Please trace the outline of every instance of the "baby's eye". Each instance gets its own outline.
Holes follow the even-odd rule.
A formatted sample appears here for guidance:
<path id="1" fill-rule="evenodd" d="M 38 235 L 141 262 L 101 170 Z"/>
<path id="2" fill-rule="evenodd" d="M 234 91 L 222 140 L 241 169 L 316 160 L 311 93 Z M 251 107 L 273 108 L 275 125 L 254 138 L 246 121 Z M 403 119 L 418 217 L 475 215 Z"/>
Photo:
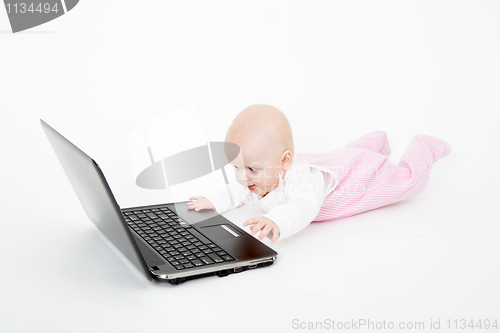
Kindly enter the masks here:
<path id="1" fill-rule="evenodd" d="M 239 169 L 238 168 L 235 164 L 234 167 L 235 169 Z"/>
<path id="2" fill-rule="evenodd" d="M 256 170 L 250 167 L 248 169 L 252 172 L 256 171 Z"/>

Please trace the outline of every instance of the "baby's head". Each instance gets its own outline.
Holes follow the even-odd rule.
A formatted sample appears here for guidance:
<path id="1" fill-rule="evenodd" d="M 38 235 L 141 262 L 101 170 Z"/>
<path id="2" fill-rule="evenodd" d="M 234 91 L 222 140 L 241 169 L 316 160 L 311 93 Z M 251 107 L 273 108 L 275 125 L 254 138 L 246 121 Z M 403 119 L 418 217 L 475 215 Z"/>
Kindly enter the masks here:
<path id="1" fill-rule="evenodd" d="M 279 176 L 284 177 L 292 162 L 294 150 L 292 133 L 290 125 L 285 115 L 278 109 L 269 105 L 257 104 L 248 107 L 239 113 L 230 126 L 227 132 L 225 141 L 237 144 L 241 150 L 240 155 L 231 163 L 234 167 L 236 177 L 239 183 L 259 195 L 264 196 L 279 185 Z"/>

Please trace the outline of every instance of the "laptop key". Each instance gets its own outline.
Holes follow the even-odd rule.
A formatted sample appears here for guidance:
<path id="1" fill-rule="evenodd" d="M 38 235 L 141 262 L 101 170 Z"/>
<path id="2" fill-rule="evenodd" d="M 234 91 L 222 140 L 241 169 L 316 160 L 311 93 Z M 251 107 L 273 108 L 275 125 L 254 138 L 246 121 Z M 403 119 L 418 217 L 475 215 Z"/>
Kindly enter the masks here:
<path id="1" fill-rule="evenodd" d="M 235 260 L 233 258 L 227 255 L 226 256 L 222 256 L 223 259 L 227 261 L 230 261 Z"/>
<path id="2" fill-rule="evenodd" d="M 210 264 L 214 263 L 214 261 L 208 257 L 201 257 L 200 260 L 206 264 L 208 264 L 206 265 Z"/>
<path id="3" fill-rule="evenodd" d="M 204 265 L 203 262 L 202 262 L 198 259 L 192 261 L 190 262 L 196 266 L 200 266 Z"/>
<path id="4" fill-rule="evenodd" d="M 223 259 L 218 256 L 218 255 L 214 253 L 212 253 L 208 254 L 209 257 L 217 263 L 225 261 Z"/>
<path id="5" fill-rule="evenodd" d="M 183 265 L 185 266 L 183 267 L 187 268 L 191 268 L 195 266 L 191 263 L 187 263 Z"/>
<path id="6" fill-rule="evenodd" d="M 177 269 L 180 270 L 185 269 L 184 265 L 180 264 L 180 265 L 173 266 Z"/>

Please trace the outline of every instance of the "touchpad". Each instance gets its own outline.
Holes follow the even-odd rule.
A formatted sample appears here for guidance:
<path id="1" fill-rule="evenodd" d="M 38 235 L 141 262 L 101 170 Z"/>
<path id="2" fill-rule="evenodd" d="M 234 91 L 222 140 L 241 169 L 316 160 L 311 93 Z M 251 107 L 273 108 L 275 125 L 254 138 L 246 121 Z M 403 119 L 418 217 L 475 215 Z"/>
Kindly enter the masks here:
<path id="1" fill-rule="evenodd" d="M 241 234 L 230 226 L 228 225 L 223 224 L 221 225 L 217 225 L 202 227 L 203 234 L 207 236 L 212 239 L 218 239 L 233 238 L 240 237 Z"/>

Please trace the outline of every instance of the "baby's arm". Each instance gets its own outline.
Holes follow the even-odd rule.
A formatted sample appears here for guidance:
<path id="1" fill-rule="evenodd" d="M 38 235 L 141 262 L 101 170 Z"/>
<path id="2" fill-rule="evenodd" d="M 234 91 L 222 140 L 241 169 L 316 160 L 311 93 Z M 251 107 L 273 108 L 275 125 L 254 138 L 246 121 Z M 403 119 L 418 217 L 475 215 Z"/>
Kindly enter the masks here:
<path id="1" fill-rule="evenodd" d="M 204 209 L 212 209 L 221 214 L 226 211 L 240 206 L 244 204 L 248 201 L 248 195 L 250 191 L 246 188 L 237 183 L 233 183 L 228 186 L 222 186 L 215 191 L 205 196 L 193 196 L 188 199 L 195 201 L 188 203 L 188 208 L 197 211 Z"/>
<path id="2" fill-rule="evenodd" d="M 324 178 L 320 172 L 313 172 L 308 174 L 304 173 L 295 175 L 287 181 L 284 191 L 286 202 L 275 207 L 262 217 L 271 221 L 277 227 L 271 229 L 279 232 L 278 236 L 273 234 L 273 239 L 278 237 L 283 238 L 289 237 L 303 229 L 312 222 L 319 212 L 324 199 Z M 267 222 L 266 226 L 270 225 Z"/>
<path id="3" fill-rule="evenodd" d="M 263 216 L 250 219 L 243 223 L 243 226 L 247 226 L 252 225 L 250 234 L 255 235 L 260 229 L 261 231 L 257 239 L 261 240 L 272 232 L 272 238 L 271 243 L 274 244 L 280 236 L 280 225 L 285 231 L 283 238 L 290 236 L 306 227 L 315 217 L 319 211 L 321 204 L 321 198 L 316 196 L 314 192 L 306 189 L 300 193 L 296 193 L 290 197 L 286 204 L 279 205 Z"/>

